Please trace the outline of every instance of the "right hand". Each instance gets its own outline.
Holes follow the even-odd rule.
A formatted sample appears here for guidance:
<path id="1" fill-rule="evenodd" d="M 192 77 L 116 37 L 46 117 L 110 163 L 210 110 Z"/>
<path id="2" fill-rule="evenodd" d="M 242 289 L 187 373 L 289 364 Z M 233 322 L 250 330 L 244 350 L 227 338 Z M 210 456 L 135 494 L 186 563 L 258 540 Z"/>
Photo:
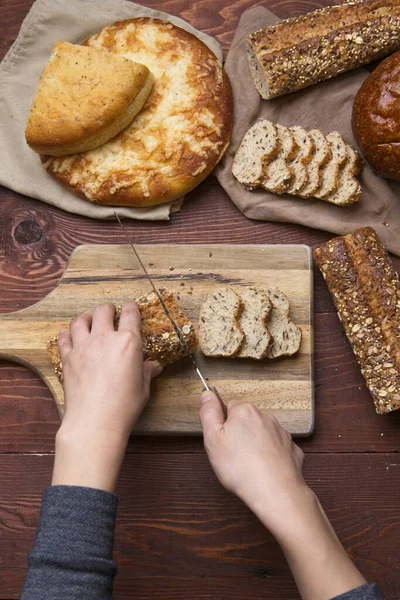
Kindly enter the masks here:
<path id="1" fill-rule="evenodd" d="M 242 499 L 262 520 L 271 531 L 276 534 L 281 526 L 285 523 L 296 504 L 304 496 L 308 496 L 313 493 L 307 486 L 302 475 L 304 455 L 301 449 L 294 444 L 289 433 L 281 427 L 273 416 L 261 413 L 254 405 L 231 402 L 228 406 L 228 413 L 226 421 L 220 404 L 216 396 L 211 392 L 204 392 L 201 397 L 200 418 L 203 430 L 205 447 L 212 466 L 219 480 L 224 487 Z"/>

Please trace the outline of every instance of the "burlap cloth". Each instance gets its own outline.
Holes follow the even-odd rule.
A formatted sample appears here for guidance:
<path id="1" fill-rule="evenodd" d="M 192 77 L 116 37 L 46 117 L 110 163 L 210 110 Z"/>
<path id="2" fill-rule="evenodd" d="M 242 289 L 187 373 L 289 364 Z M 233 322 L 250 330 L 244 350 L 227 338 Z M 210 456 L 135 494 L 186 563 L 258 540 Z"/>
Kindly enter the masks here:
<path id="1" fill-rule="evenodd" d="M 0 65 L 0 184 L 26 195 L 71 212 L 94 218 L 113 218 L 115 208 L 93 204 L 78 197 L 69 192 L 48 174 L 42 166 L 38 155 L 27 146 L 24 135 L 25 126 L 31 102 L 42 70 L 48 61 L 53 44 L 57 40 L 79 43 L 100 29 L 118 20 L 144 16 L 166 19 L 197 36 L 222 60 L 222 54 L 218 42 L 213 38 L 198 31 L 179 18 L 123 0 L 36 0 L 21 27 L 18 37 Z M 119 208 L 118 213 L 122 216 L 138 219 L 167 220 L 170 214 L 180 209 L 183 198 L 170 203 L 149 208 Z"/>
<path id="2" fill-rule="evenodd" d="M 358 69 L 293 94 L 272 100 L 262 100 L 253 83 L 248 65 L 245 48 L 246 37 L 252 32 L 272 24 L 279 20 L 274 14 L 261 6 L 243 13 L 225 64 L 233 88 L 234 104 L 234 122 L 232 142 L 224 161 L 217 167 L 216 173 L 220 183 L 236 205 L 245 216 L 252 219 L 295 223 L 340 234 L 348 233 L 357 227 L 369 225 L 375 229 L 388 250 L 400 256 L 400 185 L 376 176 L 366 163 L 361 178 L 363 192 L 360 202 L 348 207 L 337 207 L 322 201 L 297 199 L 288 195 L 278 196 L 260 190 L 251 192 L 244 189 L 231 174 L 232 161 L 245 132 L 257 119 L 262 117 L 287 126 L 300 125 L 307 129 L 320 128 L 325 134 L 337 129 L 347 142 L 357 146 L 351 130 L 352 105 L 356 93 L 368 73 L 366 69 Z"/>

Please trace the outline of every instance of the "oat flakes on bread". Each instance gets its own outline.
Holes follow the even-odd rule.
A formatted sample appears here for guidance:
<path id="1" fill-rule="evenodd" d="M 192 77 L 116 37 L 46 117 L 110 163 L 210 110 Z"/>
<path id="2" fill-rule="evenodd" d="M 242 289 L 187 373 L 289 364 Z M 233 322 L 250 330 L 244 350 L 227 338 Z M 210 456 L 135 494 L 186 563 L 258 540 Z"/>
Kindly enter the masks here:
<path id="1" fill-rule="evenodd" d="M 148 68 L 144 65 L 97 48 L 57 41 L 53 47 L 49 62 L 42 72 L 37 90 L 30 109 L 25 134 L 28 145 L 36 152 L 48 155 L 59 156 L 88 151 L 109 141 L 130 124 L 136 115 L 143 107 L 152 89 L 154 79 Z"/>
<path id="2" fill-rule="evenodd" d="M 120 134 L 105 144 L 89 152 L 58 158 L 43 157 L 44 168 L 71 192 L 89 201 L 107 205 L 144 207 L 170 202 L 188 193 L 209 175 L 224 154 L 229 144 L 232 125 L 232 95 L 229 81 L 221 63 L 209 48 L 194 35 L 165 20 L 142 17 L 114 23 L 89 38 L 83 45 L 103 49 L 109 53 L 131 59 L 143 64 L 153 73 L 155 80 L 153 90 L 144 108 Z"/>
<path id="3" fill-rule="evenodd" d="M 220 287 L 211 292 L 201 307 L 199 318 L 199 346 L 204 355 L 218 357 L 233 357 L 237 355 L 240 349 L 244 336 L 238 320 L 243 306 L 240 296 L 231 289 L 226 287 Z"/>
<path id="4" fill-rule="evenodd" d="M 272 337 L 267 327 L 267 323 L 272 307 L 268 294 L 262 290 L 249 287 L 242 291 L 240 295 L 243 305 L 243 309 L 239 318 L 239 324 L 244 334 L 244 338 L 238 354 L 238 358 L 250 358 L 260 360 L 266 357 L 269 348 L 272 343 Z"/>
<path id="5" fill-rule="evenodd" d="M 139 306 L 142 319 L 141 331 L 142 335 L 144 360 L 157 360 L 164 366 L 174 363 L 185 356 L 185 351 L 155 292 L 150 293 L 135 299 Z M 179 307 L 173 294 L 165 290 L 159 290 L 163 300 L 169 311 L 179 328 L 182 336 L 186 343 L 190 352 L 194 352 L 197 348 L 197 338 L 193 324 Z M 47 350 L 50 355 L 57 375 L 60 381 L 62 380 L 62 367 L 58 347 L 58 337 L 53 337 L 47 344 Z M 119 322 L 120 309 L 117 308 L 115 324 Z"/>
<path id="6" fill-rule="evenodd" d="M 290 308 L 288 299 L 285 294 L 276 288 L 270 288 L 267 293 L 272 305 L 272 309 L 268 320 L 267 325 L 273 339 L 273 342 L 267 353 L 267 358 L 273 359 L 282 356 L 290 356 L 296 353 L 300 347 L 302 336 L 301 329 L 292 322 L 289 317 Z"/>

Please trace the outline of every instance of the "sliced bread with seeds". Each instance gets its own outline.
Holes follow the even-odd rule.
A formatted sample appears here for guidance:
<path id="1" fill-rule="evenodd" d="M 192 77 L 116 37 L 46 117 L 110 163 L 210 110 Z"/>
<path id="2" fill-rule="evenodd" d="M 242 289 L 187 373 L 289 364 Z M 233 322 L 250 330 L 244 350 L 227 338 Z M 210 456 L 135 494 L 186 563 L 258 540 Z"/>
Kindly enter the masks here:
<path id="1" fill-rule="evenodd" d="M 292 322 L 289 317 L 289 302 L 287 297 L 277 288 L 268 289 L 268 296 L 272 305 L 272 310 L 268 319 L 267 326 L 273 338 L 273 342 L 267 353 L 267 358 L 273 359 L 282 356 L 290 356 L 296 353 L 299 349 L 301 341 L 302 335 L 301 329 Z"/>
<path id="2" fill-rule="evenodd" d="M 310 161 L 307 165 L 308 175 L 308 182 L 302 189 L 297 192 L 297 195 L 303 198 L 312 198 L 321 185 L 322 173 L 322 169 L 328 162 L 331 158 L 332 154 L 328 143 L 325 137 L 319 129 L 309 130 L 308 134 L 314 145 L 314 153 Z"/>
<path id="3" fill-rule="evenodd" d="M 259 186 L 263 175 L 263 160 L 269 161 L 275 158 L 279 151 L 280 147 L 275 125 L 269 121 L 264 119 L 256 122 L 246 133 L 235 155 L 232 167 L 232 172 L 235 178 L 245 187 L 249 189 L 253 189 Z"/>
<path id="4" fill-rule="evenodd" d="M 287 190 L 288 194 L 296 195 L 299 191 L 305 187 L 308 181 L 309 177 L 307 165 L 312 159 L 314 152 L 314 144 L 306 130 L 299 126 L 289 128 L 298 146 L 298 150 L 294 159 L 290 162 L 289 166 L 293 169 L 294 177 Z"/>
<path id="5" fill-rule="evenodd" d="M 297 154 L 298 146 L 292 133 L 284 126 L 276 124 L 276 128 L 280 149 L 276 157 L 271 161 L 263 158 L 263 164 L 264 176 L 261 181 L 261 185 L 265 190 L 279 195 L 285 193 L 290 185 L 294 176 L 294 171 L 290 164 Z"/>
<path id="6" fill-rule="evenodd" d="M 239 324 L 244 334 L 244 338 L 239 352 L 237 356 L 241 358 L 250 358 L 260 360 L 266 357 L 269 348 L 272 342 L 272 338 L 266 324 L 272 307 L 267 292 L 250 287 L 240 293 L 243 304 L 243 309 L 239 319 Z"/>
<path id="7" fill-rule="evenodd" d="M 347 159 L 347 153 L 346 144 L 338 131 L 334 131 L 325 136 L 332 153 L 332 157 L 323 169 L 321 184 L 318 190 L 315 192 L 314 197 L 320 199 L 325 199 L 337 190 L 340 182 L 340 170 Z"/>
<path id="8" fill-rule="evenodd" d="M 362 161 L 358 154 L 350 145 L 346 145 L 347 154 L 348 156 L 347 160 L 340 170 L 339 177 L 339 184 L 337 190 L 326 197 L 325 200 L 334 204 L 341 206 L 346 206 L 355 203 L 360 199 L 361 193 L 361 186 L 357 178 L 362 168 Z"/>
<path id="9" fill-rule="evenodd" d="M 231 289 L 224 286 L 213 291 L 207 298 L 200 310 L 199 323 L 199 343 L 201 351 L 207 356 L 222 357 L 233 357 L 237 355 L 240 349 L 244 336 L 243 332 L 238 322 L 239 317 L 242 309 L 242 301 L 239 295 Z"/>

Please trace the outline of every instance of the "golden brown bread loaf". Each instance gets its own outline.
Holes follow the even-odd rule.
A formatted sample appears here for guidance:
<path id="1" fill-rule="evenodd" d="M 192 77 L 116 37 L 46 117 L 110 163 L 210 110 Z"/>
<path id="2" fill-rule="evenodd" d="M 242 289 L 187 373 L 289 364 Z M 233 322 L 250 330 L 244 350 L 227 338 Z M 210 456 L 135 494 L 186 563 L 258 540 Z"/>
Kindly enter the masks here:
<path id="1" fill-rule="evenodd" d="M 377 173 L 385 177 L 400 181 L 400 52 L 384 60 L 363 83 L 358 92 L 354 101 L 352 122 L 354 134 L 366 159 L 372 166 Z"/>
<path id="2" fill-rule="evenodd" d="M 184 357 L 186 353 L 156 294 L 152 292 L 135 300 L 139 306 L 142 318 L 142 326 L 141 331 L 142 335 L 144 360 L 156 360 L 165 366 L 171 364 Z M 197 347 L 197 338 L 193 324 L 179 307 L 173 295 L 165 290 L 159 290 L 165 304 L 180 330 L 182 337 L 186 343 L 190 352 L 194 352 Z M 62 381 L 62 366 L 58 348 L 58 340 L 57 336 L 47 341 L 47 348 L 54 366 L 57 377 Z M 118 323 L 120 309 L 117 309 L 116 324 Z"/>
<path id="3" fill-rule="evenodd" d="M 272 98 L 296 91 L 363 65 L 400 49 L 400 0 L 358 0 L 317 10 L 298 17 L 285 20 L 249 35 L 247 46 L 247 53 L 251 72 L 257 89 L 262 97 L 266 99 Z"/>
<path id="4" fill-rule="evenodd" d="M 90 150 L 105 143 L 123 130 L 143 107 L 152 89 L 154 78 L 147 67 L 120 56 L 106 52 L 104 50 L 57 41 L 54 45 L 49 62 L 42 73 L 36 93 L 31 106 L 26 129 L 26 139 L 29 146 L 38 153 L 60 156 Z"/>
<path id="5" fill-rule="evenodd" d="M 333 239 L 314 250 L 314 257 L 332 295 L 339 317 L 359 363 L 363 375 L 374 400 L 376 411 L 381 414 L 400 408 L 400 290 L 399 277 L 384 247 L 373 229 L 367 227 L 356 230 L 351 234 Z"/>
<path id="6" fill-rule="evenodd" d="M 105 28 L 87 40 L 86 45 L 128 58 L 147 66 L 155 78 L 154 88 L 144 108 L 127 128 L 107 143 L 91 151 L 62 158 L 43 158 L 45 169 L 72 192 L 92 202 L 118 206 L 149 206 L 171 201 L 181 197 L 195 187 L 208 176 L 224 154 L 230 139 L 232 123 L 232 101 L 230 84 L 220 62 L 209 48 L 194 35 L 166 21 L 149 18 L 138 18 L 119 22 Z"/>

